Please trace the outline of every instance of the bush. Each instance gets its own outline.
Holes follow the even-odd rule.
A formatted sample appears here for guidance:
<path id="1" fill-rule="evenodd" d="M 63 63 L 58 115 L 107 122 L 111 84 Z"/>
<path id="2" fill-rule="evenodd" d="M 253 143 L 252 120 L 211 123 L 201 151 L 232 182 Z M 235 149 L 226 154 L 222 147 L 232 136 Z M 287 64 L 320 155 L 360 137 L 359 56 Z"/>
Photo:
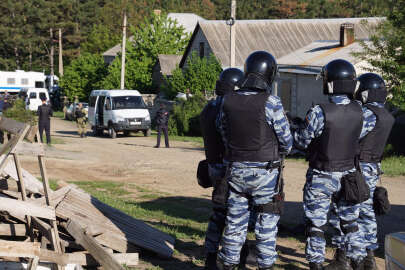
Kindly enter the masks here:
<path id="1" fill-rule="evenodd" d="M 25 102 L 21 99 L 17 99 L 14 103 L 12 107 L 3 112 L 3 116 L 13 119 L 20 122 L 26 123 L 32 125 L 36 125 L 37 123 L 36 115 L 33 111 L 27 110 L 25 108 Z"/>
<path id="2" fill-rule="evenodd" d="M 207 102 L 201 95 L 196 95 L 186 101 L 180 101 L 178 104 L 174 105 L 172 115 L 169 120 L 169 135 L 186 136 L 201 136 L 201 133 L 199 117 L 202 110 Z"/>

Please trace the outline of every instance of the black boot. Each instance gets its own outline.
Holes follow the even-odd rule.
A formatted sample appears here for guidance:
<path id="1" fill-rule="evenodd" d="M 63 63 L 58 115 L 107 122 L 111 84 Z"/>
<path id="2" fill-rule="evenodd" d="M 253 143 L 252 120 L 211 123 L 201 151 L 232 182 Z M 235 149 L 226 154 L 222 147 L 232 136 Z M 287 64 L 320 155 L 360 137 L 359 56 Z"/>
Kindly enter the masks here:
<path id="1" fill-rule="evenodd" d="M 317 263 L 311 262 L 309 264 L 309 269 L 312 270 L 322 270 L 323 268 L 323 267 L 321 263 Z"/>
<path id="2" fill-rule="evenodd" d="M 359 262 L 352 261 L 352 265 L 351 263 L 353 270 L 364 270 L 364 259 Z"/>
<path id="3" fill-rule="evenodd" d="M 341 249 L 337 249 L 334 260 L 328 265 L 323 269 L 328 270 L 353 270 L 350 263 L 352 262 L 346 257 L 346 251 Z"/>
<path id="4" fill-rule="evenodd" d="M 217 253 L 208 253 L 206 257 L 205 263 L 205 267 L 204 270 L 216 270 L 218 269 L 216 265 L 217 255 Z"/>
<path id="5" fill-rule="evenodd" d="M 367 255 L 364 260 L 364 270 L 377 270 L 376 259 L 375 261 L 374 252 L 375 251 L 367 249 Z"/>
<path id="6" fill-rule="evenodd" d="M 222 260 L 218 258 L 217 261 L 217 269 L 220 270 L 237 270 L 238 266 L 237 264 L 235 265 L 236 264 L 230 265 L 225 265 Z"/>

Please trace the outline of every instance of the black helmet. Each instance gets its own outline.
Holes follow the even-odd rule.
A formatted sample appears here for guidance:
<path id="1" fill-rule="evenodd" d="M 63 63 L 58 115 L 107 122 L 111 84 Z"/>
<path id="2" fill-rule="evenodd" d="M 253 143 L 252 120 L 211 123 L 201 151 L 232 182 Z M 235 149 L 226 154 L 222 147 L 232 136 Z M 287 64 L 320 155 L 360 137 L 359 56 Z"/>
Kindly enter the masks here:
<path id="1" fill-rule="evenodd" d="M 237 86 L 239 87 L 240 80 L 244 77 L 244 73 L 240 70 L 236 68 L 230 68 L 223 70 L 220 74 L 219 79 L 216 84 L 216 94 L 220 96 L 224 95 L 229 92 L 234 90 L 236 85 Z"/>
<path id="2" fill-rule="evenodd" d="M 356 72 L 354 66 L 349 62 L 345 60 L 341 59 L 337 59 L 330 62 L 322 68 L 321 74 L 320 74 L 323 78 L 323 86 L 324 94 L 326 95 L 343 94 L 352 95 L 355 93 L 357 84 L 356 76 Z"/>
<path id="3" fill-rule="evenodd" d="M 244 68 L 245 74 L 247 76 L 251 75 L 255 75 L 262 79 L 270 86 L 271 86 L 276 76 L 277 72 L 277 64 L 276 60 L 273 55 L 265 51 L 257 51 L 250 54 L 246 60 Z"/>
<path id="4" fill-rule="evenodd" d="M 362 75 L 357 78 L 360 84 L 358 90 L 356 93 L 356 99 L 362 101 L 363 103 L 374 102 L 384 103 L 386 101 L 387 93 L 386 86 L 384 80 L 378 75 L 374 73 L 366 73 Z"/>

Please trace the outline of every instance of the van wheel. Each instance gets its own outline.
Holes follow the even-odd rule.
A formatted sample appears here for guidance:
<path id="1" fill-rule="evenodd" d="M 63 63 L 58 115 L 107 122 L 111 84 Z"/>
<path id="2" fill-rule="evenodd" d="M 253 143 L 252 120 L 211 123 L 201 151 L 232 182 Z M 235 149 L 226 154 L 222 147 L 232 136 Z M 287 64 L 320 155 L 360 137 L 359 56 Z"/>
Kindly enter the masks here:
<path id="1" fill-rule="evenodd" d="M 108 133 L 110 138 L 114 139 L 116 138 L 117 134 L 112 125 L 110 125 L 108 129 Z"/>
<path id="2" fill-rule="evenodd" d="M 151 134 L 151 129 L 146 129 L 148 130 L 144 130 L 143 133 L 145 137 L 149 137 Z"/>
<path id="3" fill-rule="evenodd" d="M 130 136 L 130 131 L 125 130 L 123 133 L 125 137 L 126 135 L 126 137 Z"/>

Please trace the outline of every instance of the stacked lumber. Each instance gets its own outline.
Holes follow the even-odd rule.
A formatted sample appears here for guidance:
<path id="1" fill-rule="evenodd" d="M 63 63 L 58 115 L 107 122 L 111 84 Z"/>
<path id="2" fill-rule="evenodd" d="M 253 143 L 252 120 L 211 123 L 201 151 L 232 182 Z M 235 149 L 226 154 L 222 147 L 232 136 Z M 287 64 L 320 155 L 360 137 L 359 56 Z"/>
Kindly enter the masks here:
<path id="1" fill-rule="evenodd" d="M 174 238 L 116 209 L 105 204 L 74 185 L 65 184 L 55 191 L 50 190 L 44 160 L 45 152 L 41 143 L 29 143 L 34 141 L 32 133 L 38 135 L 30 126 L 3 117 L 0 121 L 0 131 L 11 133 L 11 137 L 0 149 L 0 269 L 83 269 L 80 267 L 100 267 L 107 270 L 124 270 L 122 264 L 132 268 L 138 264 L 139 252 L 143 249 L 153 252 L 162 257 L 171 257 L 174 247 Z M 42 178 L 42 182 L 22 168 L 19 158 L 19 154 L 37 155 Z"/>

